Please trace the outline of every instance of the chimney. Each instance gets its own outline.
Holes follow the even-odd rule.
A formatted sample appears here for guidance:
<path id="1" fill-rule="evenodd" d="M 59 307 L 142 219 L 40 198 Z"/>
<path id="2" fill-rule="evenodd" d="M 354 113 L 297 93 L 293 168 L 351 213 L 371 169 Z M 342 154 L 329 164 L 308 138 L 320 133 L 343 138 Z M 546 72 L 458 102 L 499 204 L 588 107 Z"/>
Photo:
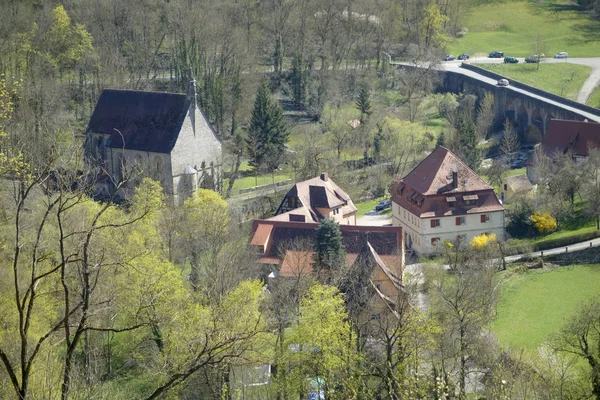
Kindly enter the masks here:
<path id="1" fill-rule="evenodd" d="M 321 180 L 326 182 L 327 180 L 328 182 L 328 173 L 324 172 L 326 173 L 322 173 L 320 176 L 320 178 Z"/>
<path id="2" fill-rule="evenodd" d="M 458 188 L 458 167 L 456 164 L 452 164 L 452 184 L 453 188 Z"/>

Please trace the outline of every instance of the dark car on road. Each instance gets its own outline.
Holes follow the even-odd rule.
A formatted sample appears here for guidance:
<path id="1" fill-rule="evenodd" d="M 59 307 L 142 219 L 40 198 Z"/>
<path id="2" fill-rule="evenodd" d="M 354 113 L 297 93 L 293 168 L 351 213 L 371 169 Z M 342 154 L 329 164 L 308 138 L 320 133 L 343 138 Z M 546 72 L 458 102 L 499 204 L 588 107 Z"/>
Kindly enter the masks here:
<path id="1" fill-rule="evenodd" d="M 517 63 L 519 62 L 517 58 L 513 57 L 505 57 L 504 59 L 504 63 Z"/>
<path id="2" fill-rule="evenodd" d="M 494 51 L 490 53 L 488 57 L 491 58 L 502 58 L 504 57 L 504 53 L 499 51 Z"/>
<path id="3" fill-rule="evenodd" d="M 376 211 L 381 211 L 391 207 L 392 205 L 392 204 L 391 200 L 385 200 L 378 203 L 375 208 Z"/>
<path id="4" fill-rule="evenodd" d="M 448 55 L 444 57 L 444 61 L 452 61 L 456 59 L 457 58 L 453 55 Z"/>
<path id="5" fill-rule="evenodd" d="M 458 56 L 458 60 L 468 60 L 470 58 L 469 54 L 461 54 Z"/>
<path id="6" fill-rule="evenodd" d="M 526 57 L 524 61 L 527 63 L 538 63 L 540 62 L 538 57 L 534 56 Z"/>

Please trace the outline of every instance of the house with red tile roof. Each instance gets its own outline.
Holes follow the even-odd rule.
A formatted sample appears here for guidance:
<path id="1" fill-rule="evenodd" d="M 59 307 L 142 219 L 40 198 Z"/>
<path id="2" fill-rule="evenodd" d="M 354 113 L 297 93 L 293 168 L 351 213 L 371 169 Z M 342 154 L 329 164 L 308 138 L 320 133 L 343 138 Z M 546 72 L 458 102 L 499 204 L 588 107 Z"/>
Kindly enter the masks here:
<path id="1" fill-rule="evenodd" d="M 402 279 L 404 260 L 404 253 L 403 232 L 401 227 L 385 226 L 374 226 L 340 225 L 342 236 L 342 242 L 346 252 L 346 268 L 369 268 L 369 283 L 372 293 L 385 301 L 386 306 L 392 306 L 398 296 L 400 290 L 403 290 Z M 275 275 L 282 278 L 294 278 L 315 273 L 313 268 L 314 262 L 312 246 L 319 224 L 313 223 L 284 221 L 271 219 L 254 221 L 250 242 L 250 246 L 254 247 L 259 255 L 259 261 L 270 266 Z"/>
<path id="2" fill-rule="evenodd" d="M 280 221 L 301 222 L 317 222 L 323 219 L 328 219 L 333 220 L 340 224 L 349 225 L 355 225 L 357 209 L 348 194 L 344 191 L 334 182 L 329 177 L 327 173 L 324 173 L 319 176 L 305 181 L 296 183 L 288 192 L 285 196 L 274 217 L 269 219 Z"/>
<path id="3" fill-rule="evenodd" d="M 588 157 L 590 148 L 600 148 L 600 124 L 595 122 L 551 119 L 546 135 L 535 152 L 550 157 L 554 157 L 558 154 L 570 154 L 574 161 L 579 162 Z M 527 175 L 531 182 L 537 183 L 537 176 L 535 168 L 535 163 L 536 153 L 526 162 L 527 171 Z"/>
<path id="4" fill-rule="evenodd" d="M 471 241 L 473 237 L 483 234 L 494 234 L 498 237 L 504 237 L 504 209 L 492 187 L 484 181 L 460 159 L 445 147 L 439 146 L 402 179 L 392 197 L 392 225 L 403 227 L 406 248 L 424 255 L 438 252 L 444 241 L 454 242 L 459 240 Z"/>

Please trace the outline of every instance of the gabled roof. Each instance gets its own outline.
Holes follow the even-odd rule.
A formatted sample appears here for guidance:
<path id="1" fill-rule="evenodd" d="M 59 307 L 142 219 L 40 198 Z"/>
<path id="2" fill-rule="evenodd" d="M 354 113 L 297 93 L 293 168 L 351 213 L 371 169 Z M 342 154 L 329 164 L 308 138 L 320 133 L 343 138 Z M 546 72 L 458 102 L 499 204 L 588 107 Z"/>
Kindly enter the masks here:
<path id="1" fill-rule="evenodd" d="M 533 189 L 533 186 L 527 176 L 528 175 L 519 175 L 515 176 L 512 176 L 505 179 L 506 183 L 511 190 L 516 193 L 518 192 L 529 191 Z"/>
<path id="2" fill-rule="evenodd" d="M 455 155 L 444 147 L 438 146 L 435 150 L 401 180 L 391 200 L 421 218 L 428 218 L 446 216 L 484 213 L 504 210 L 493 188 L 484 181 Z M 475 205 L 470 201 L 475 199 Z"/>
<path id="3" fill-rule="evenodd" d="M 348 194 L 329 178 L 327 173 L 323 173 L 320 177 L 316 177 L 305 181 L 296 183 L 288 192 L 284 198 L 297 197 L 300 201 L 301 205 L 297 209 L 283 213 L 280 205 L 277 215 L 272 219 L 285 220 L 289 220 L 289 214 L 300 214 L 306 217 L 305 222 L 317 222 L 324 217 L 319 212 L 316 208 L 324 208 L 329 209 L 340 208 L 343 216 L 349 215 L 355 213 L 357 209 Z"/>
<path id="4" fill-rule="evenodd" d="M 393 256 L 400 255 L 402 248 L 402 228 L 398 226 L 372 226 L 350 225 L 339 225 L 342 232 L 342 239 L 345 250 L 349 254 L 359 253 L 366 239 L 383 260 L 387 256 Z M 282 221 L 268 219 L 266 220 L 254 220 L 250 244 L 263 244 L 263 238 L 267 237 L 264 233 L 268 231 L 268 243 L 264 257 L 278 257 L 281 244 L 303 239 L 312 242 L 319 227 L 319 223 L 309 223 Z"/>
<path id="5" fill-rule="evenodd" d="M 485 190 L 493 188 L 484 181 L 459 158 L 449 150 L 443 146 L 439 146 L 402 179 L 402 183 L 409 186 L 418 193 L 424 195 L 429 195 L 441 193 L 452 193 Z M 453 186 L 453 172 L 457 172 L 458 182 L 456 187 Z"/>
<path id="6" fill-rule="evenodd" d="M 541 148 L 546 155 L 551 156 L 556 153 L 565 153 L 571 151 L 574 156 L 589 156 L 588 149 L 589 145 L 596 147 L 600 147 L 600 124 L 592 122 L 552 119 L 550 123 L 546 134 L 541 143 Z"/>
<path id="7" fill-rule="evenodd" d="M 184 120 L 189 110 L 190 101 L 187 95 L 182 94 L 151 92 L 129 90 L 103 89 L 89 122 L 86 133 L 90 132 L 111 135 L 106 144 L 107 147 L 163 153 L 170 153 L 176 142 Z"/>

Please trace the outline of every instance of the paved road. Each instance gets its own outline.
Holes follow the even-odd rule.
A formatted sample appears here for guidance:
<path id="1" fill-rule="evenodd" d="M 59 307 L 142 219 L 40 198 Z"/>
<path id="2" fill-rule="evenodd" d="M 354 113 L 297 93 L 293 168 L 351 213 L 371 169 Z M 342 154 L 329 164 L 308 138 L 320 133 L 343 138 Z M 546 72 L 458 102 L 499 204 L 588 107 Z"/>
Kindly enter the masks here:
<path id="1" fill-rule="evenodd" d="M 594 58 L 570 58 L 564 59 L 546 58 L 542 59 L 542 66 L 539 67 L 543 69 L 543 64 L 548 63 L 570 63 L 588 66 L 592 68 L 592 72 L 581 88 L 576 100 L 582 104 L 586 103 L 593 91 L 600 81 L 600 57 Z M 474 57 L 466 62 L 473 64 L 503 63 L 503 59 L 490 58 L 484 57 Z M 442 63 L 443 69 L 452 70 L 458 69 L 462 61 L 454 60 L 456 61 L 444 62 Z M 519 62 L 524 62 L 524 58 L 519 58 Z"/>
<path id="2" fill-rule="evenodd" d="M 595 239 L 591 240 L 570 245 L 557 248 L 549 249 L 542 251 L 534 252 L 530 255 L 533 257 L 540 257 L 543 252 L 543 256 L 557 254 L 568 252 L 566 251 L 571 252 L 591 247 L 595 247 L 600 246 L 600 237 Z M 517 261 L 525 257 L 524 253 L 519 255 L 510 256 L 506 257 L 506 262 L 513 262 Z"/>
<path id="3" fill-rule="evenodd" d="M 380 226 L 388 226 L 392 225 L 392 218 L 391 213 L 386 214 L 382 214 L 374 210 L 372 210 L 365 215 L 357 218 L 356 225 Z"/>
<path id="4" fill-rule="evenodd" d="M 535 98 L 547 103 L 554 105 L 581 115 L 591 121 L 600 122 L 600 117 L 590 113 L 577 109 L 566 104 L 555 101 L 520 88 L 510 85 L 503 88 L 506 90 L 510 90 L 522 93 L 532 98 Z M 445 62 L 441 64 L 440 68 L 444 70 L 451 71 L 472 77 L 480 81 L 496 86 L 497 82 L 496 80 L 482 75 L 474 71 L 468 70 L 460 67 L 460 62 L 453 61 L 449 62 Z M 499 61 L 495 59 L 479 59 L 475 59 L 470 62 L 474 63 L 480 60 L 487 60 L 486 63 L 498 63 Z"/>

